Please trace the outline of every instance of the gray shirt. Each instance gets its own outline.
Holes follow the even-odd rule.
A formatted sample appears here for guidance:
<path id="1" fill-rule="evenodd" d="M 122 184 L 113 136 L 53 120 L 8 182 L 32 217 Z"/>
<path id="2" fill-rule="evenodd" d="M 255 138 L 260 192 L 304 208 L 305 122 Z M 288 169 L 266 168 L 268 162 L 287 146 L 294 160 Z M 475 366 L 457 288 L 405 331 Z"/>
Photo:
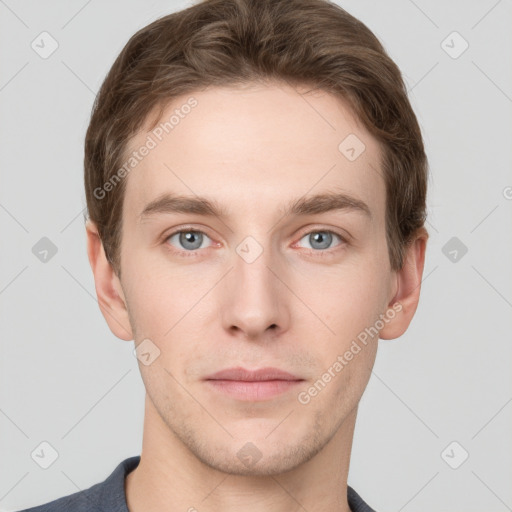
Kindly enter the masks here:
<path id="1" fill-rule="evenodd" d="M 140 456 L 133 456 L 122 461 L 115 469 L 105 481 L 96 484 L 87 489 L 60 498 L 42 505 L 23 510 L 18 512 L 129 512 L 127 507 L 124 484 L 126 475 L 136 468 L 140 460 Z M 366 504 L 353 488 L 348 485 L 348 502 L 352 512 L 376 512 Z"/>

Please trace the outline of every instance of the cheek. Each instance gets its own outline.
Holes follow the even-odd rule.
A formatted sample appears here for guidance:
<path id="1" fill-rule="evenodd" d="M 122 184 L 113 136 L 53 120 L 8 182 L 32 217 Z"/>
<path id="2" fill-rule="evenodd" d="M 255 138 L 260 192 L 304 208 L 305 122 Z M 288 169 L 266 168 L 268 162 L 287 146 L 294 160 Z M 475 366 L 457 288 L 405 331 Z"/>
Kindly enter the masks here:
<path id="1" fill-rule="evenodd" d="M 123 265 L 126 277 L 126 291 L 130 297 L 133 311 L 142 322 L 149 319 L 158 321 L 166 316 L 172 316 L 175 306 L 174 302 L 180 303 L 185 294 L 191 293 L 190 280 L 188 282 L 188 286 L 184 286 L 183 271 L 171 267 L 162 256 L 163 248 L 144 249 L 138 246 L 135 240 L 126 240 Z M 192 275 L 189 279 L 194 279 Z"/>
<path id="2" fill-rule="evenodd" d="M 332 273 L 324 279 L 317 281 L 317 287 L 308 289 L 308 303 L 315 312 L 319 312 L 321 317 L 332 332 L 330 334 L 341 344 L 357 336 L 362 330 L 374 324 L 380 313 L 383 302 L 383 278 L 382 274 L 375 265 L 353 265 Z"/>
<path id="3" fill-rule="evenodd" d="M 165 275 L 157 269 L 140 265 L 126 265 L 127 270 L 126 274 L 128 283 L 125 287 L 125 292 L 132 324 L 136 324 L 139 336 L 143 338 L 161 338 L 172 326 L 176 322 L 175 317 L 179 308 L 179 298 L 183 299 L 183 294 L 177 291 L 178 283 L 174 282 L 170 275 Z"/>

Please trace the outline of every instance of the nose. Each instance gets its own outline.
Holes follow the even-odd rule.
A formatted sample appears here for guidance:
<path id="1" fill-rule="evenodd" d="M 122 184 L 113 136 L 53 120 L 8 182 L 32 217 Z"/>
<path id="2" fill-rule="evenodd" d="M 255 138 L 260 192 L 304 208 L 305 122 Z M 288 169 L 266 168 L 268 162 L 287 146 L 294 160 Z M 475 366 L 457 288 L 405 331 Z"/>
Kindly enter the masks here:
<path id="1" fill-rule="evenodd" d="M 244 252 L 236 253 L 233 260 L 233 268 L 227 275 L 221 290 L 222 296 L 220 302 L 223 327 L 231 333 L 241 335 L 252 340 L 262 339 L 287 329 L 289 322 L 289 309 L 287 303 L 287 297 L 290 293 L 282 282 L 286 282 L 283 269 L 276 260 L 271 258 L 270 251 L 264 250 L 253 262 L 250 258 L 246 258 Z"/>

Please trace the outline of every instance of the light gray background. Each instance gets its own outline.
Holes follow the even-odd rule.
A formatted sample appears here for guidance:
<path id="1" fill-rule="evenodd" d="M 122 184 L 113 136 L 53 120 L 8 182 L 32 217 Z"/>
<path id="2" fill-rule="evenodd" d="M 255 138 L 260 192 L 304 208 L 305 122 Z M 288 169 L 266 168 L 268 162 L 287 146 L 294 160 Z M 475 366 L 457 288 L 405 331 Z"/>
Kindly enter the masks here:
<path id="1" fill-rule="evenodd" d="M 423 132 L 431 169 L 428 228 L 430 233 L 420 305 L 408 332 L 398 340 L 381 342 L 374 373 L 361 402 L 348 481 L 377 511 L 512 511 L 512 392 L 511 375 L 512 285 L 511 258 L 512 176 L 511 169 L 512 113 L 512 1 L 455 1 L 397 0 L 382 2 L 346 0 L 339 4 L 372 28 L 402 70 Z M 123 458 L 141 453 L 144 390 L 131 343 L 118 340 L 109 330 L 99 310 L 86 251 L 82 212 L 86 202 L 82 182 L 83 140 L 95 94 L 117 54 L 135 31 L 161 16 L 191 4 L 183 1 L 39 1 L 0 0 L 0 140 L 1 164 L 0 215 L 1 234 L 0 297 L 1 316 L 0 403 L 0 509 L 6 512 L 45 502 L 103 481 Z M 60 46 L 49 58 L 43 60 L 30 46 L 42 31 L 48 31 Z M 58 451 L 58 459 L 47 469 L 40 468 L 30 455 L 45 440 Z M 58 248 L 56 255 L 43 264 L 31 250 L 42 237 L 48 237 Z M 453 236 L 469 249 L 454 263 L 442 251 Z M 444 49 L 457 53 L 464 42 L 452 36 L 442 43 L 455 30 L 470 44 L 458 58 L 452 58 Z M 464 448 L 470 456 L 457 470 L 448 466 L 459 461 Z M 454 440 L 460 447 L 442 457 L 440 453 Z"/>

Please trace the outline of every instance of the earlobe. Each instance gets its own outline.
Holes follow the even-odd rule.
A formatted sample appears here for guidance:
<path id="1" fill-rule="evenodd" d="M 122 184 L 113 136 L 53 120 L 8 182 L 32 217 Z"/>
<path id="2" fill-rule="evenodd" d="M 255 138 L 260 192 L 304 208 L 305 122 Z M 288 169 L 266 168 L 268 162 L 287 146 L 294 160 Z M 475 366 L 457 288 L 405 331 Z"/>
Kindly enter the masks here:
<path id="1" fill-rule="evenodd" d="M 393 315 L 389 314 L 389 320 L 382 329 L 379 334 L 379 338 L 389 340 L 400 337 L 408 328 L 416 311 L 418 305 L 425 259 L 426 245 L 429 236 L 425 228 L 421 228 L 413 242 L 408 246 L 402 268 L 396 272 L 397 284 L 397 292 L 388 304 L 388 311 L 394 310 Z"/>
<path id="2" fill-rule="evenodd" d="M 107 258 L 96 225 L 88 219 L 86 223 L 87 245 L 88 257 L 94 277 L 96 293 L 100 309 L 110 329 L 115 336 L 123 340 L 129 341 L 134 339 L 131 328 L 125 299 L 119 279 Z"/>

